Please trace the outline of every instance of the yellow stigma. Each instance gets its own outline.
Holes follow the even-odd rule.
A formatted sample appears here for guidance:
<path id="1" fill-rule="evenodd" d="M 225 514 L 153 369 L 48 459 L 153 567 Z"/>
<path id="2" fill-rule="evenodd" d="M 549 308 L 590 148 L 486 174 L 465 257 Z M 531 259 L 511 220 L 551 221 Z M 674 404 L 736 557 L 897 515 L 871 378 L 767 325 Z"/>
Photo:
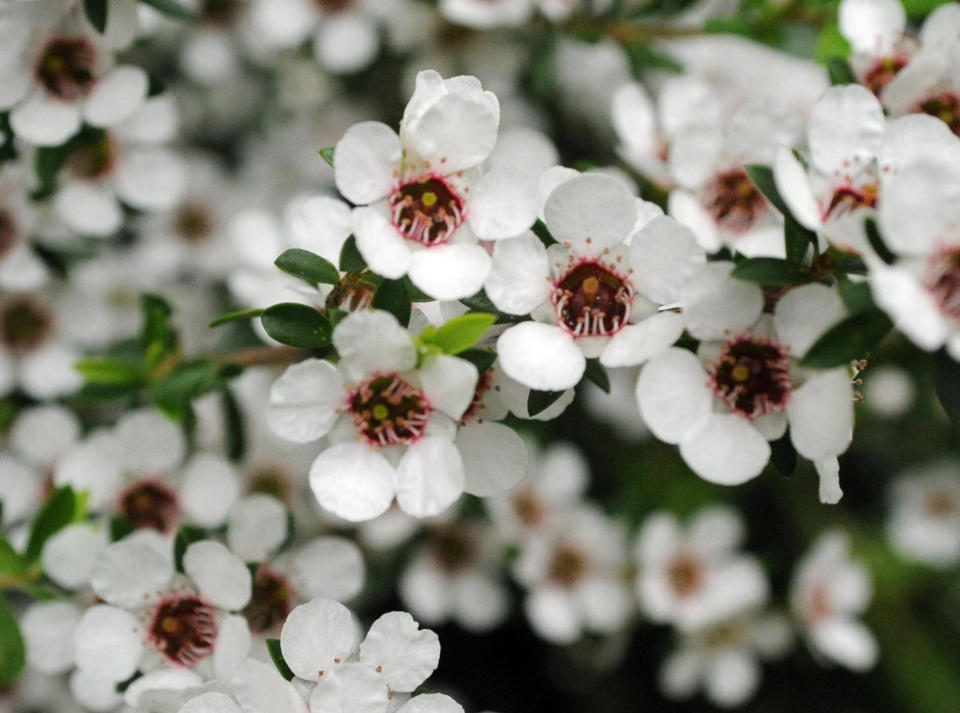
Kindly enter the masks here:
<path id="1" fill-rule="evenodd" d="M 437 201 L 437 196 L 433 191 L 428 191 L 423 194 L 421 198 L 422 202 L 424 206 L 429 207 L 433 206 Z"/>
<path id="2" fill-rule="evenodd" d="M 742 382 L 747 380 L 750 376 L 750 371 L 749 367 L 743 364 L 741 364 L 734 367 L 732 371 L 732 376 L 735 381 Z"/>
<path id="3" fill-rule="evenodd" d="M 599 280 L 595 277 L 591 276 L 584 280 L 582 284 L 582 288 L 585 293 L 589 295 L 595 294 L 598 290 L 600 285 Z"/>
<path id="4" fill-rule="evenodd" d="M 179 627 L 179 625 L 176 619 L 172 617 L 167 617 L 162 620 L 161 625 L 162 630 L 167 633 L 173 633 L 177 631 Z"/>
<path id="5" fill-rule="evenodd" d="M 372 411 L 374 419 L 380 421 L 384 420 L 389 415 L 389 411 L 386 405 L 382 404 L 378 404 L 374 406 Z"/>

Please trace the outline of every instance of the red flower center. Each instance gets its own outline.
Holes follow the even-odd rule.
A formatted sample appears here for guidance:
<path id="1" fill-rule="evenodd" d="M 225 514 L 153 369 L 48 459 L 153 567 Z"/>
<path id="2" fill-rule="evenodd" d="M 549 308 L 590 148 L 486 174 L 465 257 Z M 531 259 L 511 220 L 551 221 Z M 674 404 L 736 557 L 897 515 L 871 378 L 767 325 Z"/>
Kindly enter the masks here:
<path id="1" fill-rule="evenodd" d="M 376 376 L 363 384 L 354 392 L 349 401 L 349 410 L 358 431 L 373 445 L 384 446 L 411 443 L 423 435 L 432 410 L 422 391 L 394 375 Z"/>
<path id="2" fill-rule="evenodd" d="M 248 604 L 242 612 L 254 633 L 263 633 L 278 630 L 293 607 L 293 590 L 286 578 L 262 565 L 258 569 L 253 584 L 251 598 Z"/>
<path id="3" fill-rule="evenodd" d="M 877 185 L 867 185 L 858 189 L 851 186 L 844 186 L 836 189 L 824 213 L 824 219 L 835 219 L 851 213 L 860 208 L 873 208 L 877 205 L 878 189 Z"/>
<path id="4" fill-rule="evenodd" d="M 924 113 L 942 120 L 956 136 L 960 136 L 960 96 L 953 92 L 945 91 L 929 97 L 917 103 L 914 107 L 914 113 Z"/>
<path id="5" fill-rule="evenodd" d="M 705 207 L 720 228 L 733 232 L 746 232 L 768 211 L 768 201 L 742 168 L 735 168 L 718 174 L 706 184 L 703 200 Z"/>
<path id="6" fill-rule="evenodd" d="M 46 342 L 53 330 L 53 317 L 44 305 L 28 296 L 18 296 L 0 304 L 0 340 L 11 352 L 23 354 L 33 351 Z"/>
<path id="7" fill-rule="evenodd" d="M 686 597 L 698 590 L 703 582 L 703 569 L 699 561 L 690 555 L 682 554 L 674 558 L 668 565 L 668 579 L 675 594 L 680 597 Z"/>
<path id="8" fill-rule="evenodd" d="M 451 526 L 442 526 L 432 532 L 429 544 L 429 549 L 434 561 L 441 570 L 449 574 L 457 574 L 467 569 L 477 560 L 479 553 L 479 547 L 476 539 L 470 531 L 463 527 Z"/>
<path id="9" fill-rule="evenodd" d="M 84 37 L 56 37 L 49 40 L 42 50 L 34 68 L 35 79 L 51 97 L 66 101 L 71 101 L 87 96 L 95 83 L 96 51 L 92 43 Z"/>
<path id="10" fill-rule="evenodd" d="M 182 511 L 177 493 L 160 480 L 150 478 L 139 481 L 128 488 L 121 494 L 119 501 L 119 511 L 134 529 L 151 529 L 163 533 L 171 533 L 180 521 Z"/>
<path id="11" fill-rule="evenodd" d="M 394 191 L 389 200 L 393 224 L 405 238 L 427 246 L 431 246 L 444 243 L 462 223 L 464 218 L 464 208 L 463 201 L 454 189 L 442 178 L 427 176 L 402 185 Z"/>
<path id="12" fill-rule="evenodd" d="M 748 419 L 754 419 L 781 410 L 785 405 L 791 389 L 789 364 L 784 349 L 772 342 L 758 339 L 738 338 L 728 343 L 712 367 L 711 380 L 713 390 L 731 410 Z"/>
<path id="13" fill-rule="evenodd" d="M 927 287 L 936 299 L 942 313 L 960 324 L 960 250 L 955 248 L 938 252 L 932 255 L 928 264 L 926 281 Z"/>
<path id="14" fill-rule="evenodd" d="M 563 544 L 554 551 L 548 567 L 548 576 L 553 582 L 563 587 L 573 587 L 587 572 L 588 560 L 584 552 L 577 547 L 569 544 Z"/>
<path id="15" fill-rule="evenodd" d="M 861 83 L 879 97 L 882 92 L 890 82 L 908 63 L 909 59 L 903 56 L 896 56 L 892 57 L 887 57 L 877 60 L 866 72 L 861 79 Z"/>
<path id="16" fill-rule="evenodd" d="M 573 267 L 555 284 L 551 298 L 559 323 L 575 337 L 604 336 L 614 334 L 627 324 L 632 307 L 635 291 L 629 282 L 601 264 L 593 261 L 584 261 Z"/>
<path id="17" fill-rule="evenodd" d="M 83 180 L 96 181 L 111 174 L 116 164 L 116 146 L 108 133 L 104 132 L 97 137 L 84 141 L 73 149 L 68 160 L 68 169 L 72 175 Z"/>
<path id="18" fill-rule="evenodd" d="M 149 638 L 156 649 L 172 662 L 185 667 L 193 667 L 202 659 L 213 653 L 217 632 L 216 612 L 215 608 L 193 595 L 163 600 L 157 607 L 149 631 Z"/>

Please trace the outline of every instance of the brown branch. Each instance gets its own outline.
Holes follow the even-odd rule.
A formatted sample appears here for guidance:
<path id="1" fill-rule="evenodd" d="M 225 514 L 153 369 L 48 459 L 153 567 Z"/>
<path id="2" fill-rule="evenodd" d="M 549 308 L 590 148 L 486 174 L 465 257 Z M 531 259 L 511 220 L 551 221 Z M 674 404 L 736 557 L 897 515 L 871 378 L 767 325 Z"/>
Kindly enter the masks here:
<path id="1" fill-rule="evenodd" d="M 212 357 L 217 363 L 245 366 L 272 365 L 286 365 L 297 361 L 306 353 L 304 349 L 286 346 L 275 347 L 265 346 L 248 348 L 227 354 L 219 355 Z"/>

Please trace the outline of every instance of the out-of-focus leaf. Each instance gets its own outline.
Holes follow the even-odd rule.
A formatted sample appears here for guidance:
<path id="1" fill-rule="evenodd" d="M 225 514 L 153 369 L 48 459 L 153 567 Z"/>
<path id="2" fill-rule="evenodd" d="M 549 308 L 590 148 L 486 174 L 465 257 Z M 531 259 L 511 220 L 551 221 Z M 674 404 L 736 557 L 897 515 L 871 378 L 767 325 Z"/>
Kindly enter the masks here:
<path id="1" fill-rule="evenodd" d="M 25 665 L 26 659 L 25 643 L 17 621 L 5 600 L 0 596 L 0 686 L 5 686 L 13 683 Z"/>
<path id="2" fill-rule="evenodd" d="M 190 10 L 180 3 L 175 0 L 140 0 L 145 4 L 149 5 L 159 12 L 169 17 L 185 21 L 192 21 L 197 18 Z"/>
<path id="3" fill-rule="evenodd" d="M 347 238 L 342 247 L 339 258 L 339 267 L 341 271 L 348 272 L 355 272 L 366 268 L 366 262 L 358 250 L 355 237 L 352 235 Z"/>
<path id="4" fill-rule="evenodd" d="M 246 431 L 243 413 L 230 388 L 226 386 L 222 390 L 221 401 L 226 429 L 226 454 L 230 460 L 237 462 L 241 460 L 246 450 Z"/>
<path id="5" fill-rule="evenodd" d="M 960 364 L 949 355 L 944 349 L 935 354 L 935 362 L 934 377 L 937 396 L 941 404 L 951 421 L 955 424 L 960 425 Z"/>
<path id="6" fill-rule="evenodd" d="M 600 363 L 599 359 L 589 359 L 586 363 L 586 368 L 584 374 L 586 378 L 606 393 L 610 393 L 611 386 L 609 376 L 604 368 Z"/>
<path id="7" fill-rule="evenodd" d="M 475 348 L 469 348 L 459 353 L 458 357 L 472 362 L 480 374 L 492 367 L 497 357 L 496 352 L 489 349 Z"/>
<path id="8" fill-rule="evenodd" d="M 183 572 L 183 557 L 188 547 L 192 544 L 207 539 L 207 533 L 201 528 L 193 526 L 185 525 L 180 527 L 174 539 L 174 561 L 175 567 L 178 572 Z"/>
<path id="9" fill-rule="evenodd" d="M 838 57 L 830 57 L 826 63 L 827 69 L 831 84 L 836 85 L 854 84 L 857 83 L 855 75 L 849 64 L 845 59 Z"/>
<path id="10" fill-rule="evenodd" d="M 770 442 L 771 452 L 771 462 L 777 470 L 783 475 L 788 477 L 793 475 L 796 469 L 798 457 L 797 453 L 790 438 L 789 430 L 782 437 L 774 441 Z"/>
<path id="11" fill-rule="evenodd" d="M 865 356 L 875 348 L 892 327 L 892 323 L 885 313 L 877 309 L 874 309 L 851 315 L 827 330 L 811 347 L 801 361 L 802 366 L 814 368 L 830 368 L 844 365 L 854 360 Z"/>
<path id="12" fill-rule="evenodd" d="M 886 244 L 883 238 L 876 220 L 873 216 L 868 216 L 865 220 L 865 230 L 866 236 L 871 247 L 880 259 L 887 264 L 891 264 L 896 261 L 896 257 Z"/>
<path id="13" fill-rule="evenodd" d="M 810 274 L 806 269 L 792 262 L 778 258 L 764 257 L 757 257 L 746 260 L 735 267 L 731 274 L 735 278 L 745 281 L 771 286 L 786 286 L 803 283 L 810 281 Z"/>
<path id="14" fill-rule="evenodd" d="M 135 386 L 140 384 L 144 377 L 141 368 L 137 365 L 120 359 L 109 357 L 95 357 L 82 360 L 75 365 L 75 369 L 90 383 L 123 386 Z"/>
<path id="15" fill-rule="evenodd" d="M 320 149 L 319 154 L 324 161 L 330 166 L 333 167 L 334 165 L 334 158 L 335 146 L 328 146 Z"/>
<path id="16" fill-rule="evenodd" d="M 69 524 L 78 520 L 83 516 L 85 498 L 79 498 L 70 486 L 64 486 L 54 491 L 37 513 L 32 524 L 27 546 L 24 552 L 24 558 L 28 563 L 37 561 L 47 540 Z"/>
<path id="17" fill-rule="evenodd" d="M 563 391 L 547 391 L 531 390 L 528 396 L 527 405 L 528 414 L 532 417 L 542 412 L 558 400 L 565 392 Z"/>
<path id="18" fill-rule="evenodd" d="M 243 319 L 258 317 L 263 313 L 263 309 L 244 309 L 223 314 L 211 321 L 208 326 L 211 328 L 230 322 Z"/>
<path id="19" fill-rule="evenodd" d="M 95 29 L 102 34 L 106 28 L 108 16 L 108 4 L 107 0 L 84 0 L 83 4 L 85 15 Z"/>
<path id="20" fill-rule="evenodd" d="M 410 299 L 405 285 L 402 279 L 396 280 L 383 279 L 377 287 L 371 303 L 372 307 L 386 311 L 394 315 L 400 324 L 405 327 L 409 324 L 412 308 Z"/>

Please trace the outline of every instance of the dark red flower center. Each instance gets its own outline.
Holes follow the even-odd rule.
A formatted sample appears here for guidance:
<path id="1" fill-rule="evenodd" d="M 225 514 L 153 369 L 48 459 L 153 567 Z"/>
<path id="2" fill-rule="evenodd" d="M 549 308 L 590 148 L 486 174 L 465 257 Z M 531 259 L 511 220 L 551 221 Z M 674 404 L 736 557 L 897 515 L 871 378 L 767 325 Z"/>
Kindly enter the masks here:
<path id="1" fill-rule="evenodd" d="M 331 13 L 336 13 L 344 11 L 352 5 L 354 0 L 314 0 L 321 10 Z"/>
<path id="2" fill-rule="evenodd" d="M 514 512 L 518 519 L 527 527 L 533 527 L 538 525 L 543 521 L 545 514 L 545 510 L 541 502 L 529 488 L 523 488 L 513 493 L 511 500 Z"/>
<path id="3" fill-rule="evenodd" d="M 95 83 L 96 50 L 91 42 L 83 37 L 65 37 L 54 37 L 43 47 L 34 69 L 35 79 L 46 91 L 52 97 L 66 101 L 72 101 L 87 95 Z"/>
<path id="4" fill-rule="evenodd" d="M 456 574 L 469 568 L 476 560 L 479 554 L 479 547 L 476 539 L 472 532 L 463 527 L 451 526 L 444 526 L 432 531 L 429 543 L 429 550 L 435 562 L 440 569 L 450 574 Z"/>
<path id="5" fill-rule="evenodd" d="M 383 446 L 411 443 L 421 437 L 429 420 L 431 408 L 422 391 L 394 375 L 375 377 L 361 385 L 350 398 L 349 409 L 357 429 L 372 445 Z"/>
<path id="6" fill-rule="evenodd" d="M 290 475 L 283 467 L 275 465 L 269 465 L 257 468 L 251 471 L 247 478 L 249 492 L 267 494 L 284 501 L 288 497 L 290 489 Z"/>
<path id="7" fill-rule="evenodd" d="M 728 343 L 712 368 L 711 380 L 714 391 L 731 410 L 749 419 L 753 419 L 778 411 L 784 407 L 791 389 L 789 362 L 783 350 L 774 343 L 757 339 L 740 338 Z"/>
<path id="8" fill-rule="evenodd" d="M 703 568 L 697 559 L 689 555 L 678 555 L 668 565 L 667 576 L 674 593 L 680 597 L 686 597 L 698 590 L 702 583 L 703 577 Z"/>
<path id="9" fill-rule="evenodd" d="M 950 249 L 933 254 L 928 265 L 926 282 L 928 288 L 936 299 L 942 313 L 960 324 L 960 249 Z"/>
<path id="10" fill-rule="evenodd" d="M 429 176 L 405 184 L 396 189 L 389 199 L 393 224 L 404 237 L 426 246 L 438 245 L 444 243 L 462 223 L 464 218 L 464 208 L 462 200 L 454 189 L 442 178 Z"/>
<path id="11" fill-rule="evenodd" d="M 604 336 L 615 333 L 628 323 L 635 293 L 630 283 L 599 263 L 587 260 L 573 267 L 555 285 L 551 298 L 559 322 L 575 337 Z"/>
<path id="12" fill-rule="evenodd" d="M 250 602 L 242 612 L 254 633 L 263 633 L 278 630 L 293 607 L 294 592 L 286 578 L 262 565 L 258 569 L 253 584 Z"/>
<path id="13" fill-rule="evenodd" d="M 584 552 L 577 547 L 569 544 L 562 544 L 554 552 L 548 567 L 548 578 L 561 587 L 572 587 L 583 577 L 587 570 L 588 561 Z"/>
<path id="14" fill-rule="evenodd" d="M 960 96 L 953 92 L 945 91 L 929 97 L 917 103 L 914 108 L 914 113 L 924 113 L 942 120 L 956 136 L 960 136 Z"/>
<path id="15" fill-rule="evenodd" d="M 860 208 L 873 208 L 877 205 L 878 193 L 878 186 L 870 184 L 857 189 L 852 186 L 844 186 L 836 189 L 825 211 L 825 218 L 835 219 L 848 214 Z"/>
<path id="16" fill-rule="evenodd" d="M 735 168 L 715 175 L 706 185 L 703 199 L 706 209 L 720 228 L 734 232 L 746 232 L 768 211 L 769 205 L 765 197 L 742 168 Z"/>
<path id="17" fill-rule="evenodd" d="M 134 484 L 121 493 L 119 500 L 119 511 L 134 529 L 151 529 L 163 533 L 171 533 L 177 526 L 183 513 L 177 493 L 160 480 L 148 478 Z"/>
<path id="18" fill-rule="evenodd" d="M 186 202 L 177 209 L 173 220 L 174 229 L 179 236 L 189 243 L 199 243 L 204 241 L 212 235 L 215 227 L 215 220 L 209 208 L 203 204 L 192 202 Z"/>
<path id="19" fill-rule="evenodd" d="M 909 59 L 904 56 L 896 56 L 892 57 L 886 57 L 878 60 L 866 71 L 861 79 L 861 83 L 879 97 L 882 92 L 890 82 L 908 63 Z"/>
<path id="20" fill-rule="evenodd" d="M 6 256 L 13 248 L 17 242 L 19 228 L 17 222 L 12 214 L 6 210 L 0 207 L 0 259 Z"/>
<path id="21" fill-rule="evenodd" d="M 238 18 L 244 8 L 244 3 L 240 0 L 203 0 L 200 6 L 199 12 L 199 16 L 202 21 L 209 24 L 218 25 L 228 25 Z"/>
<path id="22" fill-rule="evenodd" d="M 81 179 L 94 181 L 111 174 L 116 164 L 116 149 L 113 141 L 107 133 L 103 132 L 98 136 L 82 142 L 73 149 L 68 160 L 68 169 L 73 176 Z"/>
<path id="23" fill-rule="evenodd" d="M 28 296 L 18 296 L 0 304 L 0 340 L 7 348 L 15 353 L 23 354 L 34 350 L 41 346 L 51 334 L 53 329 L 53 317 L 44 305 Z"/>
<path id="24" fill-rule="evenodd" d="M 149 638 L 155 648 L 169 660 L 181 666 L 192 667 L 205 657 L 213 653 L 217 632 L 216 609 L 195 596 L 189 595 L 162 601 L 157 607 L 149 631 Z"/>

